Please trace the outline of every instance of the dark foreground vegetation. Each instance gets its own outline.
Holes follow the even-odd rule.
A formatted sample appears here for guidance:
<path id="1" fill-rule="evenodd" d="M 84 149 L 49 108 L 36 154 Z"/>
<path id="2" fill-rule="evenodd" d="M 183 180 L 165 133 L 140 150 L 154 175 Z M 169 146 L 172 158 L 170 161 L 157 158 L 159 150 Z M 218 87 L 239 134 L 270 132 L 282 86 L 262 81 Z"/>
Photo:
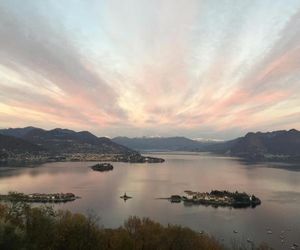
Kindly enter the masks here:
<path id="1" fill-rule="evenodd" d="M 122 227 L 115 229 L 105 229 L 99 226 L 99 222 L 95 216 L 86 216 L 76 213 L 72 213 L 68 211 L 56 211 L 51 207 L 44 206 L 38 207 L 32 207 L 24 203 L 19 203 L 0 204 L 0 250 L 29 249 L 49 249 L 73 250 L 111 249 L 126 250 L 137 249 L 150 250 L 154 249 L 169 250 L 185 249 L 190 250 L 196 249 L 213 250 L 225 249 L 226 248 L 213 238 L 205 234 L 201 234 L 190 229 L 174 225 L 163 226 L 147 218 L 141 219 L 137 217 L 131 217 L 126 221 Z M 263 245 L 253 249 L 270 249 Z M 247 249 L 237 246 L 228 248 L 231 249 Z"/>

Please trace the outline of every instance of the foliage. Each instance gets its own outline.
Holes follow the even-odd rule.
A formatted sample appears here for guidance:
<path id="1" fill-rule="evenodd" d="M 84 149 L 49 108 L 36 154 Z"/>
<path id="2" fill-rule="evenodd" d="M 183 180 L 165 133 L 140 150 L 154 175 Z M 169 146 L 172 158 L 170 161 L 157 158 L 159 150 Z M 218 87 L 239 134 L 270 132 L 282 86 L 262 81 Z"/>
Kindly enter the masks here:
<path id="1" fill-rule="evenodd" d="M 125 250 L 182 250 L 205 249 L 214 250 L 225 249 L 220 243 L 213 238 L 205 234 L 201 234 L 188 228 L 175 225 L 164 226 L 147 218 L 130 217 L 125 222 L 123 226 L 116 229 L 105 229 L 99 226 L 98 218 L 92 215 L 86 216 L 81 214 L 63 210 L 56 211 L 50 206 L 32 207 L 20 202 L 16 202 L 9 205 L 0 204 L 0 249 L 5 250 L 36 250 L 40 249 L 51 250 Z M 263 247 L 258 249 L 268 249 Z"/>

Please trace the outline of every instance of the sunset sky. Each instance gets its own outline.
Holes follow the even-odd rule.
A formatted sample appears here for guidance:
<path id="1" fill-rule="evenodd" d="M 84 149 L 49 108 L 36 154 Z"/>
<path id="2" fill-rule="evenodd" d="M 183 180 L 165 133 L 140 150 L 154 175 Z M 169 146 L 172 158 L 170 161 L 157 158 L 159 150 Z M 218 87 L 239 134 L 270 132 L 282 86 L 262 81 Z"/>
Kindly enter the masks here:
<path id="1" fill-rule="evenodd" d="M 59 0 L 0 0 L 0 128 L 34 126 L 49 129 L 59 127 L 81 130 L 88 130 L 100 136 L 168 136 L 181 135 L 193 138 L 206 138 L 227 139 L 242 135 L 249 131 L 266 131 L 282 129 L 300 128 L 300 0 L 294 0 L 248 0 L 206 0 L 118 0 Z"/>

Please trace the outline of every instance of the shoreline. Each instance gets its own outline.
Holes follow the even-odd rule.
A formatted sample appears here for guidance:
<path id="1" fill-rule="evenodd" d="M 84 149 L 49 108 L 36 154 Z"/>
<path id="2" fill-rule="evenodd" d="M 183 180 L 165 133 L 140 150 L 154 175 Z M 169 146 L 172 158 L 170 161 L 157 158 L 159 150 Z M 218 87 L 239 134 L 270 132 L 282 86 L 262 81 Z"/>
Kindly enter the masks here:
<path id="1" fill-rule="evenodd" d="M 19 155 L 15 157 L 5 159 L 0 161 L 0 167 L 11 164 L 24 164 L 33 165 L 46 163 L 57 162 L 110 162 L 145 163 L 162 163 L 165 161 L 163 158 L 144 156 L 140 154 L 102 154 L 80 153 L 75 153 L 73 154 L 52 155 L 44 156 L 30 156 Z"/>

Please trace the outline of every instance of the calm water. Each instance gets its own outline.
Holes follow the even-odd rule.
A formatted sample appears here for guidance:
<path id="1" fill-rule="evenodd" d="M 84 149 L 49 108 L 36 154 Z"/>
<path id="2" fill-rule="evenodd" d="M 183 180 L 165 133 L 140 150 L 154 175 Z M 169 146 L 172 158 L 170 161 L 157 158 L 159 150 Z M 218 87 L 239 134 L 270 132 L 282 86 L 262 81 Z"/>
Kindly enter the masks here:
<path id="1" fill-rule="evenodd" d="M 26 193 L 37 192 L 72 192 L 83 198 L 73 202 L 60 205 L 58 207 L 86 213 L 92 211 L 100 216 L 102 225 L 109 227 L 118 227 L 130 215 L 146 216 L 165 224 L 170 223 L 188 226 L 196 230 L 204 230 L 229 245 L 232 239 L 246 242 L 247 238 L 259 242 L 263 241 L 268 243 L 276 249 L 290 249 L 291 244 L 295 242 L 300 244 L 300 172 L 287 166 L 283 168 L 273 164 L 246 165 L 233 158 L 218 157 L 207 154 L 160 154 L 159 157 L 165 158 L 166 162 L 162 164 L 139 164 L 113 163 L 114 170 L 106 173 L 94 172 L 88 167 L 92 163 L 84 162 L 50 163 L 31 168 L 0 168 L 0 190 L 2 194 L 8 191 L 18 191 Z M 167 197 L 173 194 L 181 194 L 187 189 L 204 192 L 213 189 L 217 189 L 234 191 L 238 190 L 257 195 L 262 201 L 262 205 L 255 208 L 241 209 L 219 208 L 200 206 L 185 206 L 181 203 L 177 204 L 172 204 L 165 200 L 156 200 L 157 197 Z M 125 202 L 118 197 L 125 192 L 135 198 Z M 283 245 L 279 237 L 281 230 L 285 231 L 285 242 Z M 270 235 L 266 233 L 269 228 L 274 232 Z M 238 230 L 237 234 L 233 234 L 233 230 Z"/>

